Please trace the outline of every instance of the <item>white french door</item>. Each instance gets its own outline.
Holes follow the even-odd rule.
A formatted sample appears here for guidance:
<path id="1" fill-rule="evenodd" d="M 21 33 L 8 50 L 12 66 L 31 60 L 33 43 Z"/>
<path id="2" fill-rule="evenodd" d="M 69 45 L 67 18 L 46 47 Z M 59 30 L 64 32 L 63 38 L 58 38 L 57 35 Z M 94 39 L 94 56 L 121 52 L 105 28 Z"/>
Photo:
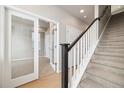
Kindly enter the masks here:
<path id="1" fill-rule="evenodd" d="M 7 37 L 6 44 L 6 71 L 5 76 L 6 78 L 5 87 L 16 87 L 34 80 L 38 79 L 39 75 L 39 66 L 38 61 L 39 63 L 38 44 L 38 20 L 36 17 L 23 13 L 12 10 L 6 10 L 6 27 L 7 25 L 6 34 L 6 39 Z"/>

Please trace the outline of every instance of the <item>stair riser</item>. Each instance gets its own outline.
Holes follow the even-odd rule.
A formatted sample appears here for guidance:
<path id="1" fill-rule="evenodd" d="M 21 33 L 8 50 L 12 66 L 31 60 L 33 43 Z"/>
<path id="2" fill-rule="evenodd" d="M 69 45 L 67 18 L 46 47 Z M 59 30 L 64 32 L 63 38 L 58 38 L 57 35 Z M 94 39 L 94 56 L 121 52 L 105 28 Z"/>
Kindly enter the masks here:
<path id="1" fill-rule="evenodd" d="M 113 28 L 107 28 L 105 33 L 114 33 L 115 31 L 115 33 L 119 32 L 123 32 L 124 34 L 124 29 L 122 28 L 117 29 Z"/>
<path id="2" fill-rule="evenodd" d="M 119 22 L 113 22 L 112 24 L 108 25 L 108 28 L 116 28 L 117 26 L 117 28 L 121 27 L 122 28 L 124 24 L 123 22 L 117 23 Z"/>
<path id="3" fill-rule="evenodd" d="M 120 88 L 122 86 L 119 86 L 110 82 L 107 81 L 103 79 L 89 73 L 88 72 L 87 77 L 93 80 L 106 87 L 107 89 L 107 87 L 110 88 Z"/>
<path id="4" fill-rule="evenodd" d="M 116 34 L 112 35 L 113 34 L 108 34 L 103 36 L 104 37 L 114 37 L 112 38 L 117 37 L 124 37 L 124 34 L 119 34 L 121 35 Z"/>
<path id="5" fill-rule="evenodd" d="M 104 61 L 99 59 L 100 60 L 96 59 L 92 59 L 92 63 L 95 63 L 103 65 L 110 67 L 111 67 L 124 70 L 124 63 L 122 62 L 121 62 L 115 61 L 117 62 L 113 61 L 115 62 L 107 60 L 104 59 Z"/>
<path id="6" fill-rule="evenodd" d="M 108 27 L 106 30 L 106 32 L 111 32 L 109 31 L 116 32 L 124 32 L 124 30 L 123 26 L 120 26 L 116 27 Z"/>
<path id="7" fill-rule="evenodd" d="M 124 34 L 108 34 L 102 37 L 105 38 L 109 38 L 107 39 L 114 38 L 118 38 L 122 37 L 123 39 L 124 35 Z"/>
<path id="8" fill-rule="evenodd" d="M 103 52 L 95 52 L 95 54 L 105 55 L 118 57 L 124 57 L 124 54 L 116 53 Z"/>
<path id="9" fill-rule="evenodd" d="M 124 35 L 120 34 L 122 35 L 114 35 L 116 36 L 106 35 L 101 38 L 124 38 Z"/>
<path id="10" fill-rule="evenodd" d="M 102 88 L 105 87 L 100 84 L 96 82 L 95 81 L 88 78 L 80 82 L 80 87 L 85 88 Z"/>
<path id="11" fill-rule="evenodd" d="M 105 39 L 112 40 L 110 39 L 120 40 L 120 39 L 124 40 L 124 36 L 119 36 L 121 37 L 104 37 L 101 39 Z"/>
<path id="12" fill-rule="evenodd" d="M 117 42 L 115 41 L 124 42 L 124 38 L 116 39 L 117 38 L 111 39 L 113 38 L 109 39 L 105 38 L 101 40 L 104 42 L 105 41 L 111 41 L 115 42 L 113 41 Z"/>
<path id="13" fill-rule="evenodd" d="M 121 30 L 123 31 L 123 25 L 115 25 L 111 26 L 107 26 L 107 31 L 112 30 L 116 31 L 114 30 L 118 31 L 122 31 Z"/>
<path id="14" fill-rule="evenodd" d="M 121 42 L 119 43 L 124 42 L 124 40 L 102 40 L 101 42 L 105 43 L 104 42 L 106 43 L 107 41 L 108 43 L 111 42 Z"/>
<path id="15" fill-rule="evenodd" d="M 93 55 L 93 56 L 91 60 L 91 61 L 94 60 L 109 61 L 112 62 L 120 62 L 124 63 L 124 58 L 119 58 L 121 57 L 117 58 L 119 57 L 115 57 L 104 55 Z"/>
<path id="16" fill-rule="evenodd" d="M 117 52 L 121 52 L 120 53 L 124 52 L 124 46 L 120 47 L 122 46 L 102 46 L 98 45 L 97 47 L 99 47 L 95 50 L 98 51 L 96 50 L 104 51 L 115 52 L 113 51 Z"/>
<path id="17" fill-rule="evenodd" d="M 109 47 L 114 46 L 119 46 L 117 47 L 122 46 L 120 47 L 124 46 L 124 43 L 118 42 L 107 42 L 103 43 L 101 42 L 97 45 L 104 46 L 109 46 L 107 47 L 111 46 Z"/>
<path id="18" fill-rule="evenodd" d="M 124 82 L 122 82 L 124 79 L 124 77 L 122 76 L 118 76 L 120 75 L 109 72 L 106 70 L 94 69 L 96 70 L 92 69 L 91 69 L 86 72 L 94 75 L 105 80 L 109 82 L 111 82 L 118 85 L 123 86 L 124 86 Z"/>
<path id="19" fill-rule="evenodd" d="M 120 49 L 116 48 L 106 47 L 98 47 L 96 51 L 97 52 L 111 52 L 115 53 L 113 52 L 120 53 L 124 53 L 124 49 L 118 48 Z"/>
<path id="20" fill-rule="evenodd" d="M 124 44 L 100 44 L 97 46 L 101 46 L 105 47 L 103 46 L 112 47 L 119 47 L 117 48 L 122 47 L 124 47 Z"/>
<path id="21" fill-rule="evenodd" d="M 118 69 L 116 68 L 103 65 L 95 63 L 92 62 L 91 65 L 90 69 L 91 68 L 95 68 L 107 71 L 110 71 L 111 73 L 120 75 L 124 76 L 124 71 L 122 69 Z"/>
<path id="22" fill-rule="evenodd" d="M 106 32 L 103 34 L 108 35 L 124 35 L 124 32 Z"/>

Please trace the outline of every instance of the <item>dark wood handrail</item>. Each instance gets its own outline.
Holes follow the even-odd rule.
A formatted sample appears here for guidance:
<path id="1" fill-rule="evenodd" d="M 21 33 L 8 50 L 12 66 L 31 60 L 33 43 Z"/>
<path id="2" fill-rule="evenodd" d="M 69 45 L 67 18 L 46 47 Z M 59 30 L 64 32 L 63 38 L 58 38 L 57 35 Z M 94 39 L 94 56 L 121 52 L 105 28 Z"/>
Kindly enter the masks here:
<path id="1" fill-rule="evenodd" d="M 101 19 L 105 14 L 105 13 L 109 7 L 107 6 L 104 10 L 101 16 L 94 19 L 91 23 L 86 29 L 86 30 L 81 33 L 69 46 L 68 49 L 69 52 L 71 49 L 80 39 L 88 30 L 95 22 L 96 21 Z"/>

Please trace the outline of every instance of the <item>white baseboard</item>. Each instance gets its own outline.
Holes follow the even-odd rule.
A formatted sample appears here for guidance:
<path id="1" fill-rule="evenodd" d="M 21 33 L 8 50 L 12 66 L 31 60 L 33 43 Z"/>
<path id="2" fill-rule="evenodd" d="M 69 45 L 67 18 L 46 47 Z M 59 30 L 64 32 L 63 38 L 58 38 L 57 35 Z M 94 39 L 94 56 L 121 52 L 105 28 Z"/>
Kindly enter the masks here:
<path id="1" fill-rule="evenodd" d="M 10 61 L 16 62 L 14 61 L 18 61 L 29 60 L 33 60 L 35 58 L 31 57 L 26 57 L 28 58 L 19 58 L 13 59 Z M 43 56 L 39 56 L 39 58 L 47 58 L 49 57 Z"/>

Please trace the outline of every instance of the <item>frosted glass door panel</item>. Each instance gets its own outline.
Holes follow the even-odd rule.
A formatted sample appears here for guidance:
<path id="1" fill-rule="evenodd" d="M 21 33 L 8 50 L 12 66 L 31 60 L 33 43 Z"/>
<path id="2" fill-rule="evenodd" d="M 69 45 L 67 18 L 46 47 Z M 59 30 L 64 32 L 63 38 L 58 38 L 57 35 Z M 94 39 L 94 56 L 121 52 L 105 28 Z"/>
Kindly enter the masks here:
<path id="1" fill-rule="evenodd" d="M 33 43 L 34 41 L 32 37 L 33 34 L 34 22 L 29 20 L 25 19 L 12 15 L 12 19 L 11 20 L 12 24 L 11 29 L 11 73 L 12 79 L 15 78 L 29 74 L 34 72 L 34 48 Z"/>

